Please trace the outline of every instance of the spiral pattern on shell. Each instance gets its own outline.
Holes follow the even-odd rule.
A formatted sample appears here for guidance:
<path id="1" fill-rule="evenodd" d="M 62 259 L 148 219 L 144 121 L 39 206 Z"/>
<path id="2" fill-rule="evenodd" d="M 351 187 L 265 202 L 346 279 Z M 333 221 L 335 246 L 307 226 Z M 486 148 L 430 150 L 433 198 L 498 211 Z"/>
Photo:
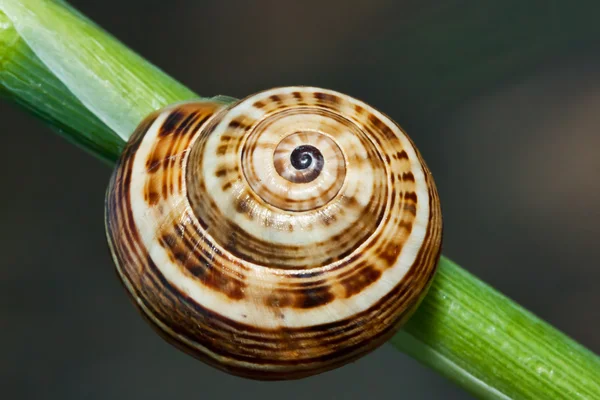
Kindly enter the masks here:
<path id="1" fill-rule="evenodd" d="M 365 103 L 334 91 L 307 87 L 285 87 L 262 92 L 230 105 L 206 101 L 183 102 L 156 112 L 143 121 L 127 144 L 109 185 L 106 204 L 107 235 L 118 273 L 137 307 L 162 336 L 181 349 L 214 366 L 237 375 L 259 379 L 287 379 L 304 377 L 337 367 L 364 355 L 386 341 L 415 309 L 431 282 L 440 253 L 442 230 L 440 203 L 431 174 L 410 139 L 393 121 Z"/>

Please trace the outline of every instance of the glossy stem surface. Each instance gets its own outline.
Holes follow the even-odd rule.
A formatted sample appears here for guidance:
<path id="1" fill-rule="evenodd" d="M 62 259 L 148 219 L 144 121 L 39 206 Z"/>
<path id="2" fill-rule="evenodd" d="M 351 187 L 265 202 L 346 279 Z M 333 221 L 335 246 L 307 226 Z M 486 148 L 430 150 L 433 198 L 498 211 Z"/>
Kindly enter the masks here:
<path id="1" fill-rule="evenodd" d="M 441 373 L 480 398 L 495 399 L 600 399 L 600 358 L 590 351 L 472 275 L 450 260 L 442 256 L 439 265 L 439 269 L 429 293 L 400 333 L 391 340 L 392 345 Z"/>
<path id="2" fill-rule="evenodd" d="M 107 162 L 116 160 L 130 132 L 150 112 L 174 102 L 199 97 L 143 59 L 77 12 L 59 1 L 43 0 L 0 0 L 0 93 L 41 119 L 69 140 Z M 391 340 L 391 344 L 447 377 L 480 398 L 501 399 L 600 399 L 600 358 L 447 259 L 442 257 L 437 275 L 427 296 L 402 331 Z M 220 95 L 219 101 L 234 101 Z"/>

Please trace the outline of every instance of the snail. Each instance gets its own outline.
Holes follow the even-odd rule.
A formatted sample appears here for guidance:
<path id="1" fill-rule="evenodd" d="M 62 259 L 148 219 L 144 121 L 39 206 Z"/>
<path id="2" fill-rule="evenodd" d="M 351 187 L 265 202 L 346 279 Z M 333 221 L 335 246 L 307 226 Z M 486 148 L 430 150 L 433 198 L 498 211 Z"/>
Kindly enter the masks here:
<path id="1" fill-rule="evenodd" d="M 372 351 L 390 338 L 415 310 L 431 283 L 441 251 L 442 221 L 439 197 L 430 172 L 408 135 L 388 117 L 363 102 L 334 91 L 311 87 L 284 87 L 264 91 L 233 103 L 216 100 L 187 102 L 171 105 L 148 116 L 136 129 L 120 157 L 107 190 L 105 211 L 107 239 L 120 279 L 137 308 L 162 337 L 190 355 L 231 374 L 259 380 L 298 379 L 337 368 Z"/>

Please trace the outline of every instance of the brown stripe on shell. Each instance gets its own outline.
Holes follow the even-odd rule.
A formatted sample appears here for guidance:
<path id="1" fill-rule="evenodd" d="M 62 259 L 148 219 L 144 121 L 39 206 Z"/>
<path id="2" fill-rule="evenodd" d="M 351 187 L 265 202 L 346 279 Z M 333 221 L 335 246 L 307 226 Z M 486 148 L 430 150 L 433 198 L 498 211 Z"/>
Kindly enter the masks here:
<path id="1" fill-rule="evenodd" d="M 276 95 L 271 95 L 269 98 L 272 102 L 277 103 L 279 104 L 282 101 L 280 96 Z"/>
<path id="2" fill-rule="evenodd" d="M 357 294 L 361 292 L 367 287 L 378 280 L 381 276 L 381 272 L 372 266 L 368 266 L 362 270 L 357 274 L 353 274 L 341 280 L 340 283 L 344 287 L 345 291 L 345 297 L 350 297 Z"/>
<path id="3" fill-rule="evenodd" d="M 174 134 L 176 132 L 176 128 L 186 116 L 186 115 L 182 110 L 176 109 L 170 113 L 165 121 L 160 128 L 159 136 L 166 136 Z"/>
<path id="4" fill-rule="evenodd" d="M 157 205 L 161 200 L 166 198 L 175 191 L 175 182 L 179 188 L 182 184 L 181 175 L 174 167 L 176 163 L 180 161 L 188 150 L 189 140 L 189 134 L 200 124 L 213 114 L 215 106 L 208 106 L 203 103 L 187 103 L 178 106 L 171 110 L 168 116 L 159 129 L 158 137 L 146 161 L 146 171 L 150 173 L 147 177 L 144 192 L 144 199 L 151 205 Z M 170 175 L 176 173 L 175 179 Z"/>
<path id="5" fill-rule="evenodd" d="M 316 92 L 315 91 L 314 96 L 319 102 L 320 102 L 328 104 L 336 104 L 340 103 L 340 101 L 339 97 L 328 93 Z"/>
<path id="6" fill-rule="evenodd" d="M 398 160 L 403 159 L 408 159 L 408 156 L 405 150 L 403 150 L 401 151 L 396 153 L 396 157 Z"/>

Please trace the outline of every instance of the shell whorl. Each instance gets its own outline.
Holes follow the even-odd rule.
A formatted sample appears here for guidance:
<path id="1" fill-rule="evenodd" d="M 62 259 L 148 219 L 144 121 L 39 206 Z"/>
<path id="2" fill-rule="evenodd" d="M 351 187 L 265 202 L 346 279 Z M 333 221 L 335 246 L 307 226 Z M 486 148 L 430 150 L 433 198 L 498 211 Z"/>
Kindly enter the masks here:
<path id="1" fill-rule="evenodd" d="M 136 305 L 162 336 L 186 352 L 230 373 L 257 379 L 290 379 L 311 375 L 340 366 L 376 348 L 390 337 L 415 309 L 431 281 L 440 254 L 442 227 L 440 204 L 432 176 L 410 139 L 393 121 L 365 103 L 333 91 L 307 87 L 285 87 L 262 92 L 230 105 L 200 100 L 170 106 L 146 118 L 131 137 L 116 168 L 107 192 L 106 220 L 109 243 L 119 275 Z"/>

